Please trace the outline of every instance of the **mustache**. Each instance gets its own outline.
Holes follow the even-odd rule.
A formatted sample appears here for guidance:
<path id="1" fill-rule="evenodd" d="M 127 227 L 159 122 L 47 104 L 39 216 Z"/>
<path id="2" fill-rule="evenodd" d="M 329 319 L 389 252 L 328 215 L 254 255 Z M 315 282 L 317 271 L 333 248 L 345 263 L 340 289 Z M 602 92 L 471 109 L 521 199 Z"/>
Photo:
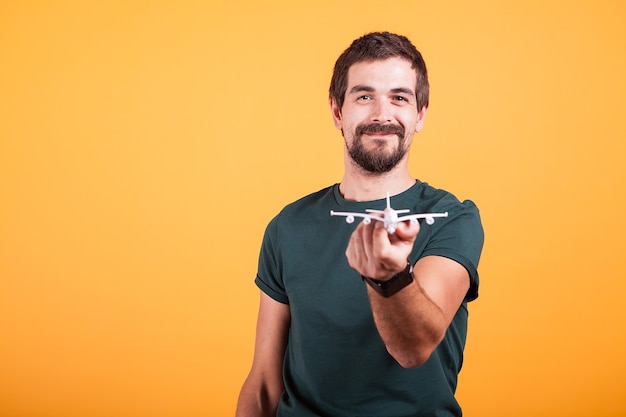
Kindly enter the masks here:
<path id="1" fill-rule="evenodd" d="M 399 125 L 370 123 L 372 124 L 363 124 L 356 127 L 355 133 L 357 137 L 359 137 L 364 134 L 375 134 L 379 133 L 386 134 L 397 134 L 400 138 L 404 138 L 405 133 L 405 129 Z"/>

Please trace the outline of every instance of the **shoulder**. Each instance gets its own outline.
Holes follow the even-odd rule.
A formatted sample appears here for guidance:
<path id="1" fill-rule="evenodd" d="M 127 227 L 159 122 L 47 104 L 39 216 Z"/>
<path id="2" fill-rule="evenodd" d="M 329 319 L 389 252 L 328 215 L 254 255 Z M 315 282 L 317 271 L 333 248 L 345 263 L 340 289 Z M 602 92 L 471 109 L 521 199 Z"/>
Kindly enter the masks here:
<path id="1" fill-rule="evenodd" d="M 411 197 L 425 204 L 437 205 L 458 203 L 459 201 L 457 197 L 450 192 L 443 189 L 434 187 L 428 183 L 417 180 L 416 184 L 411 188 Z"/>
<path id="2" fill-rule="evenodd" d="M 270 234 L 276 236 L 282 233 L 290 233 L 294 231 L 309 227 L 314 227 L 327 220 L 333 203 L 334 196 L 333 191 L 334 185 L 333 185 L 307 195 L 286 205 L 272 218 L 267 227 L 266 234 Z"/>
<path id="3" fill-rule="evenodd" d="M 418 181 L 413 197 L 416 205 L 416 209 L 426 212 L 447 212 L 448 216 L 445 221 L 436 222 L 432 232 L 449 229 L 463 229 L 476 237 L 483 236 L 482 227 L 479 210 L 476 204 L 471 200 L 460 201 L 455 195 L 448 191 L 436 188 L 426 183 Z"/>
<path id="4" fill-rule="evenodd" d="M 329 186 L 313 193 L 307 195 L 293 202 L 286 205 L 275 217 L 274 221 L 287 221 L 293 218 L 298 218 L 304 215 L 316 213 L 323 209 L 332 205 L 333 195 L 333 190 L 334 186 Z M 323 213 L 327 215 L 329 213 Z"/>
<path id="5" fill-rule="evenodd" d="M 477 205 L 471 200 L 460 201 L 454 194 L 446 190 L 434 187 L 427 183 L 418 180 L 416 184 L 411 191 L 411 197 L 415 205 L 422 211 L 447 211 L 451 214 L 464 213 L 473 213 L 478 216 L 479 212 Z"/>

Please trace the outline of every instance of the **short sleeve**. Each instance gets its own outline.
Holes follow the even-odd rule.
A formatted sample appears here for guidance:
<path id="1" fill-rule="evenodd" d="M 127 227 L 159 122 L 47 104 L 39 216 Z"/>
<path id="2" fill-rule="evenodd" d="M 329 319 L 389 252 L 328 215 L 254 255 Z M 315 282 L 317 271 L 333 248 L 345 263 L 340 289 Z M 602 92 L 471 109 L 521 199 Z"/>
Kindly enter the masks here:
<path id="1" fill-rule="evenodd" d="M 289 302 L 285 289 L 282 277 L 283 275 L 281 269 L 282 262 L 280 261 L 281 253 L 277 241 L 278 215 L 268 225 L 264 234 L 259 257 L 257 275 L 255 279 L 255 283 L 259 289 L 275 300 L 284 304 L 288 304 Z"/>
<path id="2" fill-rule="evenodd" d="M 472 201 L 467 200 L 444 209 L 449 213 L 445 220 L 436 222 L 436 227 L 431 228 L 431 235 L 421 257 L 433 255 L 446 257 L 459 263 L 468 271 L 470 279 L 470 287 L 464 301 L 468 302 L 478 298 L 479 277 L 477 269 L 484 242 L 484 233 L 478 208 Z"/>

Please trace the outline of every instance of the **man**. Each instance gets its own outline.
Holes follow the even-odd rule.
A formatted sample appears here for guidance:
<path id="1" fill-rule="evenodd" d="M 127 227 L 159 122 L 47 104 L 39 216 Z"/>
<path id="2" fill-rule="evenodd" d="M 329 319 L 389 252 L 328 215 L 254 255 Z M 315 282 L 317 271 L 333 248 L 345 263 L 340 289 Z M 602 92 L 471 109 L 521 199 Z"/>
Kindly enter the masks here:
<path id="1" fill-rule="evenodd" d="M 422 130 L 427 110 L 429 89 L 426 67 L 420 54 L 407 38 L 386 32 L 368 34 L 354 41 L 336 62 L 330 88 L 330 107 L 335 125 L 343 133 L 345 173 L 340 183 L 310 195 L 285 207 L 268 225 L 262 245 L 256 282 L 261 292 L 253 365 L 240 393 L 236 416 L 461 416 L 461 410 L 454 397 L 467 331 L 467 303 L 478 297 L 478 263 L 483 242 L 483 232 L 477 207 L 470 201 L 460 202 L 452 195 L 413 178 L 408 171 L 408 151 L 415 133 Z M 358 212 L 384 208 L 387 192 L 391 195 L 392 208 L 410 208 L 412 212 L 448 212 L 448 217 L 438 219 L 433 225 L 401 222 L 392 235 L 377 221 L 351 226 L 338 217 L 329 217 L 330 210 Z"/>

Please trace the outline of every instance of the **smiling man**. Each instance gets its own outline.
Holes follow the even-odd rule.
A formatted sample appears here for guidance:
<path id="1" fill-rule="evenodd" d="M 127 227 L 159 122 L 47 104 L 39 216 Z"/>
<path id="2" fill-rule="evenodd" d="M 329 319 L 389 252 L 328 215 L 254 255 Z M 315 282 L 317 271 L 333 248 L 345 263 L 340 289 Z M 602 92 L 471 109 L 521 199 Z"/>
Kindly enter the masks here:
<path id="1" fill-rule="evenodd" d="M 349 155 L 349 162 L 361 168 L 363 172 L 377 175 L 389 172 L 405 159 L 414 133 L 421 130 L 426 112 L 425 105 L 418 112 L 416 100 L 414 71 L 409 62 L 401 58 L 391 58 L 381 61 L 355 63 L 348 71 L 349 89 L 346 93 L 341 109 L 335 99 L 330 102 L 336 127 L 343 131 L 346 142 L 346 149 Z"/>
<path id="2" fill-rule="evenodd" d="M 428 107 L 429 87 L 425 63 L 416 48 L 404 37 L 386 32 L 368 34 L 354 41 L 336 62 L 330 86 L 330 107 L 334 123 L 344 136 L 344 174 L 341 182 L 300 199 L 284 208 L 268 225 L 261 248 L 256 283 L 261 292 L 254 358 L 251 370 L 241 390 L 236 416 L 385 416 L 461 416 L 461 409 L 454 396 L 467 333 L 467 303 L 478 297 L 478 263 L 483 243 L 483 231 L 478 210 L 472 201 L 461 202 L 451 194 L 414 178 L 409 172 L 408 157 L 414 135 L 422 130 Z M 417 212 L 449 212 L 448 217 L 431 225 L 400 223 L 392 235 L 378 221 L 351 227 L 327 214 L 332 210 L 355 211 L 384 208 L 386 193 L 390 193 L 393 206 Z"/>

